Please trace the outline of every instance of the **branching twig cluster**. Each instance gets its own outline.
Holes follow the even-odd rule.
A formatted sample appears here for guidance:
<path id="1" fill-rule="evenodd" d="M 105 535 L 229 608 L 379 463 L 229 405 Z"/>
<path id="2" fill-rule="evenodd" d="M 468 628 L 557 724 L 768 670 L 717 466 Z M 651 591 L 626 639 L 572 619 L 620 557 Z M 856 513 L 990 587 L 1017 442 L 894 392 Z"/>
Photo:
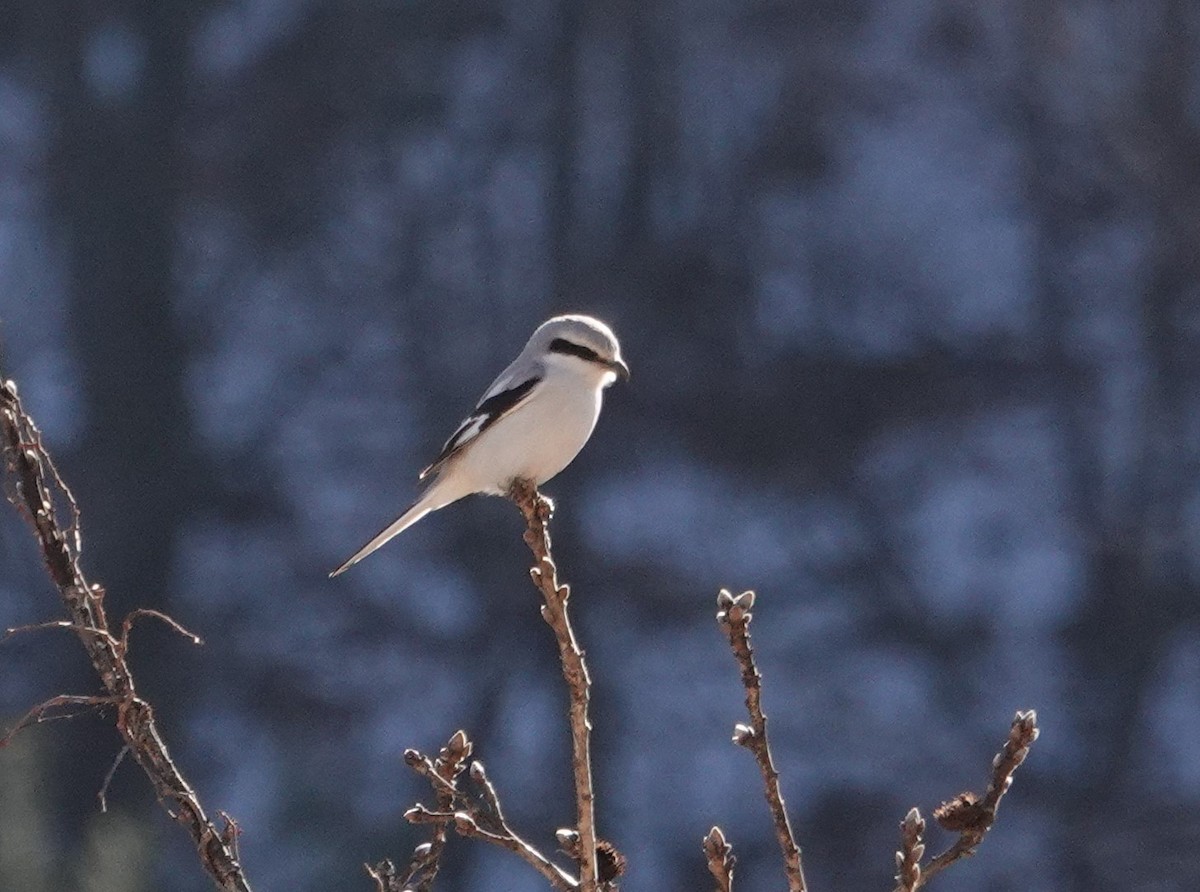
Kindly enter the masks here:
<path id="1" fill-rule="evenodd" d="M 434 824 L 431 839 L 415 848 L 407 869 L 403 875 L 397 874 L 394 864 L 388 859 L 374 866 L 367 865 L 368 874 L 377 882 L 377 892 L 401 892 L 406 889 L 415 892 L 429 892 L 440 868 L 440 859 L 447 840 L 447 820 Z M 419 773 L 431 778 L 440 812 L 452 812 L 455 802 L 454 790 L 457 778 L 463 771 L 473 748 L 464 731 L 457 731 L 433 761 L 412 749 L 405 752 L 405 761 Z"/>
<path id="2" fill-rule="evenodd" d="M 514 852 L 545 877 L 554 888 L 567 892 L 578 888 L 578 881 L 545 857 L 513 830 L 504 815 L 500 801 L 482 763 L 474 760 L 467 770 L 467 763 L 474 746 L 462 730 L 454 734 L 435 760 L 412 748 L 404 754 L 406 764 L 430 783 L 439 805 L 434 810 L 419 804 L 409 809 L 404 816 L 412 823 L 433 826 L 432 839 L 416 847 L 406 872 L 399 874 L 390 860 L 366 869 L 377 883 L 377 892 L 428 892 L 438 871 L 447 836 L 447 828 L 451 826 L 462 836 L 483 840 Z M 461 778 L 465 770 L 471 786 L 466 786 Z"/>
<path id="3" fill-rule="evenodd" d="M 941 871 L 974 852 L 994 822 L 999 801 L 1011 785 L 1014 771 L 1022 764 L 1039 733 L 1035 711 L 1017 712 L 1004 747 L 993 760 L 991 780 L 983 797 L 964 792 L 935 810 L 934 817 L 944 829 L 961 834 L 951 847 L 921 867 L 925 852 L 925 823 L 916 807 L 910 810 L 901 824 L 901 848 L 895 854 L 897 868 L 895 892 L 915 892 Z M 756 666 L 748 628 L 756 596 L 751 590 L 736 596 L 723 589 L 718 596 L 718 621 L 740 666 L 750 724 L 736 724 L 732 741 L 752 751 L 764 780 L 765 793 L 783 857 L 790 892 L 806 892 L 801 856 L 790 827 L 767 737 L 767 718 L 761 706 L 761 675 Z M 703 840 L 703 851 L 719 892 L 732 892 L 733 853 L 720 828 L 715 826 Z"/>
<path id="4" fill-rule="evenodd" d="M 1039 733 L 1036 711 L 1017 711 L 1011 725 L 1008 739 L 992 761 L 992 773 L 984 795 L 980 797 L 970 791 L 962 793 L 935 809 L 934 818 L 946 830 L 960 834 L 958 840 L 948 849 L 935 857 L 922 869 L 919 863 L 924 852 L 923 835 L 925 824 L 916 808 L 912 809 L 902 824 L 902 849 L 897 854 L 899 872 L 897 890 L 913 892 L 923 886 L 933 877 L 960 859 L 973 855 L 994 822 L 999 802 L 1012 785 L 1014 772 L 1023 763 Z"/>
<path id="5" fill-rule="evenodd" d="M 482 840 L 513 852 L 545 877 L 555 889 L 566 892 L 580 888 L 578 881 L 543 855 L 513 830 L 504 815 L 500 800 L 481 762 L 474 760 L 466 771 L 469 787 L 462 777 L 473 746 L 462 730 L 454 734 L 437 759 L 432 760 L 415 749 L 405 751 L 405 763 L 430 783 L 438 801 L 438 808 L 432 810 L 418 803 L 404 814 L 409 823 L 433 826 L 433 840 L 417 847 L 405 876 L 397 878 L 389 885 L 381 881 L 380 874 L 385 873 L 389 863 L 369 869 L 381 892 L 398 892 L 402 889 L 424 892 L 430 888 L 445 841 L 446 829 L 451 826 L 462 836 Z"/>
<path id="6" fill-rule="evenodd" d="M 99 677 L 105 693 L 94 695 L 58 695 L 31 709 L 8 733 L 0 745 L 8 744 L 14 735 L 30 725 L 66 715 L 65 708 L 112 708 L 116 713 L 116 727 L 129 753 L 149 778 L 162 805 L 191 835 L 203 866 L 220 889 L 230 892 L 249 892 L 250 888 L 241 868 L 236 849 L 237 825 L 226 816 L 221 830 L 209 819 L 196 795 L 171 758 L 158 729 L 151 705 L 139 696 L 127 660 L 131 625 L 138 616 L 152 616 L 164 621 L 196 642 L 200 640 L 158 611 L 136 610 L 120 623 L 120 632 L 115 634 L 105 612 L 103 588 L 88 581 L 80 568 L 81 544 L 78 507 L 42 443 L 39 430 L 22 405 L 15 383 L 0 382 L 0 423 L 6 467 L 9 498 L 31 524 L 46 566 L 71 619 L 11 629 L 8 634 L 51 628 L 69 629 L 78 635 Z M 67 521 L 63 521 L 61 505 L 66 505 Z"/>

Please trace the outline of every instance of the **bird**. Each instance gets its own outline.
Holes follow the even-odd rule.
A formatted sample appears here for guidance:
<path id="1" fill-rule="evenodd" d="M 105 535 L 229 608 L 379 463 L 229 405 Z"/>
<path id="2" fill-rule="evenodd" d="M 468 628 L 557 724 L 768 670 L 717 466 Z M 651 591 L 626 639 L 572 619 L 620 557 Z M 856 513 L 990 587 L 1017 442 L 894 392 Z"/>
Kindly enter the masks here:
<path id="1" fill-rule="evenodd" d="M 413 504 L 329 575 L 334 578 L 368 556 L 428 514 L 471 494 L 504 495 L 516 480 L 531 481 L 540 487 L 569 465 L 590 438 L 600 414 L 604 390 L 618 379 L 629 381 L 630 373 L 613 331 L 604 323 L 588 315 L 572 314 L 552 317 L 537 327 L 516 359 L 491 383 L 470 414 L 451 435 L 434 461 L 420 472 L 419 480 L 430 482 Z"/>

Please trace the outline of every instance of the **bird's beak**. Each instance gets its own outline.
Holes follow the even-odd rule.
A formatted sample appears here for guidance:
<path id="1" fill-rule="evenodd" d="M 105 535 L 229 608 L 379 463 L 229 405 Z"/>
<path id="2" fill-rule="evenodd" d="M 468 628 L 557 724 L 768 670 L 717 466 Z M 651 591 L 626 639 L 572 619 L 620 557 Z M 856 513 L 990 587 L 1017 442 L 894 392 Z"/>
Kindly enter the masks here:
<path id="1" fill-rule="evenodd" d="M 624 360 L 618 357 L 609 362 L 608 366 L 622 381 L 627 382 L 630 380 L 630 371 Z"/>

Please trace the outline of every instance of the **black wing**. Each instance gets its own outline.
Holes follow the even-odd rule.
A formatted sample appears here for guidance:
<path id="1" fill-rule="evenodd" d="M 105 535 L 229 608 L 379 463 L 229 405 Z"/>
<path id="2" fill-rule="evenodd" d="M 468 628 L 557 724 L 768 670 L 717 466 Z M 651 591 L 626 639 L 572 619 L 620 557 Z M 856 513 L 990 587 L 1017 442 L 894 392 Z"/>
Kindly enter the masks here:
<path id="1" fill-rule="evenodd" d="M 495 393 L 481 401 L 471 415 L 467 417 L 447 441 L 436 459 L 420 473 L 419 479 L 423 480 L 438 469 L 450 458 L 500 419 L 517 407 L 540 381 L 541 376 L 534 376 L 520 383 Z"/>

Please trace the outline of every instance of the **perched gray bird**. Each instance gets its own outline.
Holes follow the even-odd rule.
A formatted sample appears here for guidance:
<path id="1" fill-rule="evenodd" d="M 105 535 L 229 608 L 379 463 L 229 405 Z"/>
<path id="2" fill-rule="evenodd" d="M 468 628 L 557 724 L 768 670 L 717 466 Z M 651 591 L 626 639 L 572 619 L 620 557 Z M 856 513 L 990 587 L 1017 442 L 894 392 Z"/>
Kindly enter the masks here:
<path id="1" fill-rule="evenodd" d="M 539 486 L 561 472 L 577 455 L 591 435 L 601 410 L 603 390 L 619 377 L 628 381 L 629 371 L 614 333 L 603 323 L 585 315 L 564 315 L 550 319 L 537 328 L 519 355 L 489 387 L 473 411 L 448 440 L 436 460 L 421 472 L 419 480 L 434 479 L 410 508 L 329 575 L 336 577 L 429 513 L 472 493 L 505 494 L 516 479 L 532 480 Z"/>

